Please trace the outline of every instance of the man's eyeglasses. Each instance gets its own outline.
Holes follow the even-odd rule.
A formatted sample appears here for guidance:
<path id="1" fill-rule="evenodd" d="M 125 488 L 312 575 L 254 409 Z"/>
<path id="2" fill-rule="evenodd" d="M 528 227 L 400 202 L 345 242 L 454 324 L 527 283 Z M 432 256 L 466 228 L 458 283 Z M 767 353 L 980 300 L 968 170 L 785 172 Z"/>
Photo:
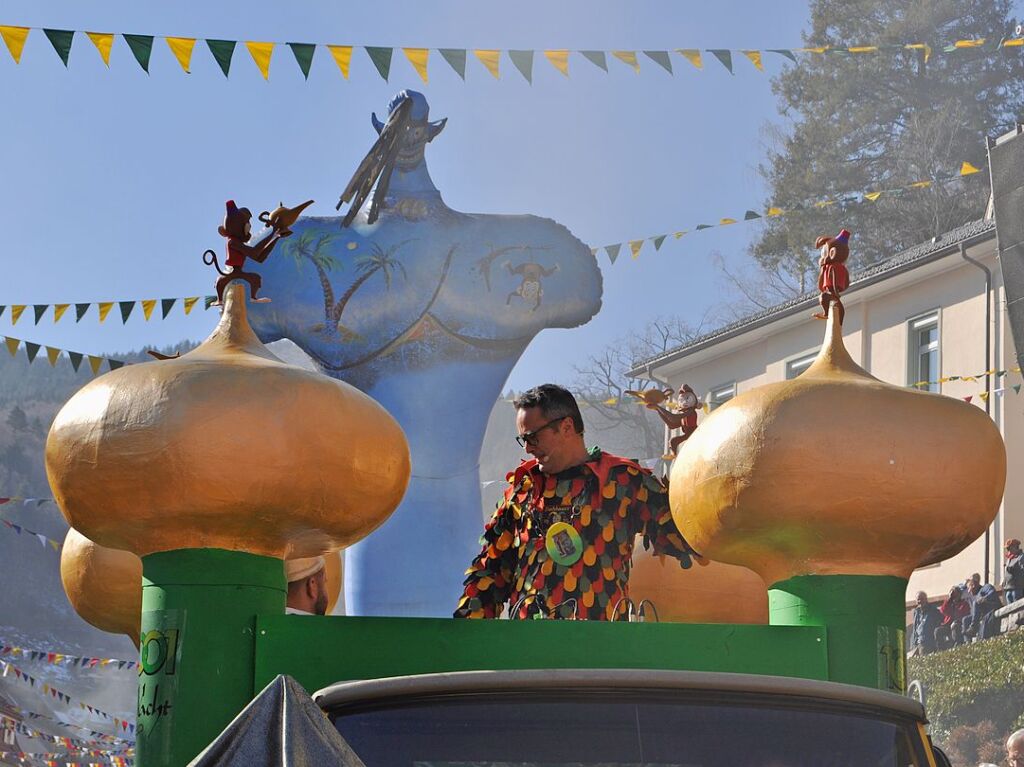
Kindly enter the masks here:
<path id="1" fill-rule="evenodd" d="M 516 440 L 521 447 L 529 446 L 537 446 L 540 432 L 560 422 L 570 416 L 561 416 L 549 421 L 536 429 L 517 436 Z"/>

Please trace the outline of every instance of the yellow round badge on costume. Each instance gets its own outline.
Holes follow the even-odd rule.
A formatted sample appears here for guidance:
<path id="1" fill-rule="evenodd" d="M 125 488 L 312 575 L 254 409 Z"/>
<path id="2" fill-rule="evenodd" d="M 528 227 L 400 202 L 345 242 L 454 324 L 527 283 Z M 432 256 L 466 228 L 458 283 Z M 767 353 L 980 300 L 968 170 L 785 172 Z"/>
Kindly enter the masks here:
<path id="1" fill-rule="evenodd" d="M 546 549 L 552 560 L 561 565 L 570 566 L 576 563 L 581 557 L 583 553 L 583 543 L 581 537 L 572 525 L 565 522 L 559 522 L 552 525 L 548 530 L 546 536 Z"/>

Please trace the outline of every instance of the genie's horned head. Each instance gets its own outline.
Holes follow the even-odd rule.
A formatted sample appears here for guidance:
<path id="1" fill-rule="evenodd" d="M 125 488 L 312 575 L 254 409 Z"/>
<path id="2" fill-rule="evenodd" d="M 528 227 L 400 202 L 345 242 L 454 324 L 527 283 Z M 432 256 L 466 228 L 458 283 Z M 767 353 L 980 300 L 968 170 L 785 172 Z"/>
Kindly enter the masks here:
<path id="1" fill-rule="evenodd" d="M 393 96 L 388 105 L 389 116 L 405 101 L 411 101 L 408 126 L 402 137 L 396 165 L 400 170 L 407 171 L 413 169 L 423 161 L 425 145 L 434 139 L 444 128 L 447 118 L 433 122 L 429 121 L 429 106 L 423 94 L 412 90 L 404 90 Z M 379 135 L 383 129 L 384 124 L 372 113 L 372 124 Z"/>

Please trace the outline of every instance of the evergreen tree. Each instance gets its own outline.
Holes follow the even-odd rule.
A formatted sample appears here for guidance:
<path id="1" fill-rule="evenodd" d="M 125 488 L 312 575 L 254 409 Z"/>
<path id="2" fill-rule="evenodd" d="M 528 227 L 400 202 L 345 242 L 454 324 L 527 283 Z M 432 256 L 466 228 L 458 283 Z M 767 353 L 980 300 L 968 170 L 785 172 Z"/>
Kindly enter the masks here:
<path id="1" fill-rule="evenodd" d="M 9 412 L 6 421 L 7 425 L 15 432 L 22 432 L 28 429 L 28 420 L 25 412 L 19 405 L 14 405 Z"/>
<path id="2" fill-rule="evenodd" d="M 1024 104 L 1024 55 L 1019 47 L 999 48 L 1000 39 L 1015 35 L 1009 0 L 916 0 L 894 3 L 883 0 L 811 0 L 810 31 L 803 36 L 807 47 L 879 45 L 878 53 L 830 52 L 803 54 L 801 64 L 787 69 L 772 82 L 785 125 L 772 127 L 772 146 L 760 170 L 770 189 L 769 204 L 788 210 L 805 205 L 800 211 L 768 219 L 751 253 L 762 268 L 782 278 L 794 294 L 814 289 L 817 254 L 812 246 L 817 235 L 834 234 L 841 226 L 853 231 L 851 267 L 857 268 L 983 216 L 989 192 L 986 172 L 959 178 L 962 161 L 986 169 L 986 136 L 997 136 L 1012 127 Z M 892 189 L 918 181 L 952 176 L 954 180 L 896 194 L 883 194 L 877 202 L 817 207 L 812 202 L 848 193 Z M 958 40 L 985 38 L 984 46 L 942 50 Z M 905 43 L 927 43 L 931 49 L 906 49 Z"/>

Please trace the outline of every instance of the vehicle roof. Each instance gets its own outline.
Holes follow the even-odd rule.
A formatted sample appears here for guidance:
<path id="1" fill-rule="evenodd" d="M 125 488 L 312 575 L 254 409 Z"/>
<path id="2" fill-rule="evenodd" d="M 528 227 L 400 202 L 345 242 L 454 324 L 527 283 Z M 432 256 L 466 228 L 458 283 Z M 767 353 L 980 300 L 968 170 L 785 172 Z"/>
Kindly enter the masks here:
<path id="1" fill-rule="evenodd" d="M 815 699 L 881 708 L 893 714 L 926 721 L 924 707 L 916 700 L 893 693 L 854 685 L 777 676 L 716 672 L 622 669 L 559 669 L 555 670 L 466 671 L 382 678 L 338 683 L 319 690 L 312 696 L 321 708 L 328 709 L 398 698 L 518 690 L 540 690 L 575 691 L 591 689 L 688 690 L 763 694 Z"/>

